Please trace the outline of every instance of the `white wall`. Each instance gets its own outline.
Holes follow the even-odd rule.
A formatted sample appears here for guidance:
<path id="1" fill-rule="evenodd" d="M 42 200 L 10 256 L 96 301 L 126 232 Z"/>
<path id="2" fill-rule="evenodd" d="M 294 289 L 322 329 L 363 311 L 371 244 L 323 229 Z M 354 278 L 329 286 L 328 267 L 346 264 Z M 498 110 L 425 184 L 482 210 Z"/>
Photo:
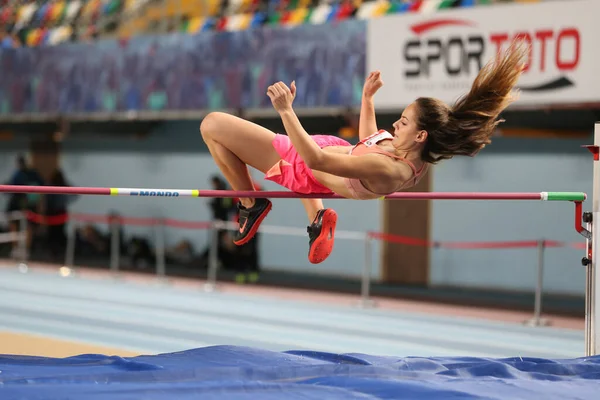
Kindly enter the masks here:
<path id="1" fill-rule="evenodd" d="M 503 191 L 526 192 L 555 191 L 585 191 L 591 196 L 592 188 L 592 161 L 588 153 L 579 147 L 582 143 L 578 141 L 557 141 L 556 146 L 563 146 L 568 153 L 551 152 L 500 154 L 482 154 L 476 158 L 456 158 L 437 167 L 435 171 L 434 191 Z M 572 242 L 585 240 L 574 230 L 574 207 L 573 203 L 526 201 L 436 201 L 433 206 L 433 237 L 440 240 L 501 240 L 534 240 L 542 238 Z M 534 289 L 536 280 L 537 249 L 516 249 L 512 250 L 436 250 L 432 251 L 431 285 L 464 285 L 486 288 Z M 552 292 L 580 295 L 584 293 L 585 272 L 580 263 L 583 254 L 581 250 L 562 248 L 546 250 L 544 284 L 545 289 Z M 590 201 L 583 205 L 589 209 Z"/>

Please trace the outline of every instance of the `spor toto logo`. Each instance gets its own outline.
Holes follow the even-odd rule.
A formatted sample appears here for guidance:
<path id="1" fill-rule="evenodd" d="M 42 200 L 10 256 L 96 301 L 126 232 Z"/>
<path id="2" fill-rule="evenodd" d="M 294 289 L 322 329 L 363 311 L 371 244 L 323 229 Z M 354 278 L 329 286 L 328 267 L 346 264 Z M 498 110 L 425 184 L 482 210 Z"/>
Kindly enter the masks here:
<path id="1" fill-rule="evenodd" d="M 460 19 L 437 19 L 413 25 L 409 28 L 418 37 L 405 42 L 403 50 L 403 56 L 406 63 L 405 76 L 409 81 L 432 77 L 432 67 L 442 68 L 447 77 L 471 76 L 482 68 L 487 61 L 488 54 L 494 54 L 504 48 L 514 39 L 522 40 L 531 45 L 524 74 L 537 74 L 541 76 L 540 82 L 527 86 L 519 86 L 522 91 L 539 91 L 552 90 L 574 86 L 574 82 L 567 77 L 566 73 L 577 69 L 580 63 L 581 45 L 581 36 L 577 27 L 567 27 L 559 29 L 549 28 L 534 28 L 515 31 L 504 30 L 488 33 L 472 33 L 441 35 L 436 35 L 436 29 L 452 26 L 477 28 L 477 22 Z M 558 72 L 555 76 L 546 77 L 549 67 Z"/>

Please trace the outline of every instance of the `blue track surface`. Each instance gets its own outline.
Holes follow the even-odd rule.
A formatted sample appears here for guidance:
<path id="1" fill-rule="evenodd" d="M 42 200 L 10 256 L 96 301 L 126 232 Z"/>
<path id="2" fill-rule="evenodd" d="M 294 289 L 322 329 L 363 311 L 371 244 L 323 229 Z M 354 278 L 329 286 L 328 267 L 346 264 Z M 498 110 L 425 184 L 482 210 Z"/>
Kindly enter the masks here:
<path id="1" fill-rule="evenodd" d="M 534 358 L 516 358 L 500 359 L 465 357 L 422 358 L 418 357 L 387 357 L 358 354 L 338 354 L 306 351 L 288 352 L 274 352 L 246 347 L 226 346 L 215 346 L 174 353 L 127 358 L 89 355 L 58 359 L 22 356 L 0 356 L 0 399 L 109 399 L 113 400 L 138 399 L 156 400 L 187 399 L 467 399 L 545 399 L 597 399 L 600 388 L 600 357 L 565 360 L 554 360 Z"/>
<path id="2" fill-rule="evenodd" d="M 168 285 L 140 284 L 109 279 L 61 278 L 58 274 L 38 273 L 21 274 L 13 270 L 0 269 L 0 330 L 27 333 L 133 351 L 139 354 L 160 354 L 218 345 L 243 346 L 273 351 L 308 350 L 335 353 L 362 353 L 376 355 L 443 357 L 463 356 L 501 358 L 514 356 L 559 359 L 569 359 L 584 356 L 584 331 L 547 327 L 532 328 L 519 324 L 470 318 L 382 309 L 361 309 L 349 304 L 331 304 L 225 292 L 204 293 L 200 287 L 180 288 Z"/>

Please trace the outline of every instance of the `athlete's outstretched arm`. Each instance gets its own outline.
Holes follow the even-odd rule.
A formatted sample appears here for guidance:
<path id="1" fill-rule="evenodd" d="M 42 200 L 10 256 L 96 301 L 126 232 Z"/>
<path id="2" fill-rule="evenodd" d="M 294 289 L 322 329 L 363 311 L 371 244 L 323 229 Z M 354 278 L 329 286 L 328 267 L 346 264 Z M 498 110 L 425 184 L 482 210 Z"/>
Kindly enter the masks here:
<path id="1" fill-rule="evenodd" d="M 359 138 L 362 140 L 378 131 L 377 124 L 373 98 L 378 89 L 382 87 L 383 83 L 379 71 L 375 71 L 370 73 L 365 82 L 363 89 L 359 125 Z"/>
<path id="2" fill-rule="evenodd" d="M 294 147 L 302 159 L 307 165 L 310 168 L 318 163 L 323 156 L 324 152 L 316 143 L 304 129 L 294 111 L 291 109 L 279 113 L 286 131 Z"/>
<path id="3" fill-rule="evenodd" d="M 322 150 L 304 129 L 292 108 L 292 104 L 295 93 L 295 85 L 293 81 L 290 89 L 281 81 L 269 87 L 268 92 L 274 107 L 278 112 L 281 118 L 288 136 L 297 152 L 309 168 L 333 174 L 342 177 L 364 179 L 394 179 L 398 177 L 398 171 L 391 166 L 383 157 L 375 155 L 355 156 L 326 152 Z"/>
<path id="4" fill-rule="evenodd" d="M 274 107 L 278 112 L 282 120 L 286 132 L 298 154 L 309 167 L 316 162 L 323 152 L 321 149 L 304 129 L 292 108 L 292 104 L 295 96 L 296 91 L 295 82 L 292 82 L 290 89 L 282 81 L 268 87 L 267 94 L 270 98 Z"/>
<path id="5" fill-rule="evenodd" d="M 294 110 L 290 109 L 285 111 L 281 111 L 280 115 L 286 131 L 294 147 L 307 166 L 311 169 L 320 171 L 347 178 L 368 179 L 393 179 L 397 178 L 397 170 L 393 168 L 383 157 L 376 155 L 354 156 L 346 154 L 332 153 L 323 151 L 303 128 Z"/>
<path id="6" fill-rule="evenodd" d="M 374 103 L 372 98 L 366 98 L 363 96 L 361 103 L 361 107 L 359 125 L 359 139 L 363 140 L 377 131 L 376 117 L 374 107 Z"/>
<path id="7" fill-rule="evenodd" d="M 354 156 L 343 154 L 326 152 L 321 149 L 304 129 L 294 111 L 290 110 L 279 112 L 287 133 L 294 147 L 300 156 L 309 168 L 329 173 L 343 177 L 363 179 L 382 178 L 392 178 L 394 175 L 394 169 L 386 162 L 384 158 L 376 155 L 362 156 Z"/>

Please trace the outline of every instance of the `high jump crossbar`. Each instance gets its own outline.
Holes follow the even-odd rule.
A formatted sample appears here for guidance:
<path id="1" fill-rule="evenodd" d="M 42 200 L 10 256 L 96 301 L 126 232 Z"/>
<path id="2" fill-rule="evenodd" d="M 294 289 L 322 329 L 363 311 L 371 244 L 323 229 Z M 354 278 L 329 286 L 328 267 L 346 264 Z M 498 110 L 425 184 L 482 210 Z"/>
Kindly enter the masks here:
<path id="1" fill-rule="evenodd" d="M 85 195 L 123 196 L 146 197 L 197 197 L 262 198 L 312 198 L 335 199 L 346 199 L 342 196 L 329 194 L 302 194 L 289 191 L 241 191 L 219 190 L 171 189 L 141 188 L 119 188 L 85 187 L 40 186 L 0 185 L 0 192 L 13 193 L 58 194 Z M 400 192 L 381 197 L 381 199 L 390 199 L 399 200 L 404 199 L 443 200 L 529 200 L 552 201 L 570 201 L 581 202 L 586 200 L 587 196 L 584 192 Z"/>

